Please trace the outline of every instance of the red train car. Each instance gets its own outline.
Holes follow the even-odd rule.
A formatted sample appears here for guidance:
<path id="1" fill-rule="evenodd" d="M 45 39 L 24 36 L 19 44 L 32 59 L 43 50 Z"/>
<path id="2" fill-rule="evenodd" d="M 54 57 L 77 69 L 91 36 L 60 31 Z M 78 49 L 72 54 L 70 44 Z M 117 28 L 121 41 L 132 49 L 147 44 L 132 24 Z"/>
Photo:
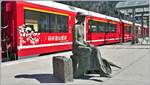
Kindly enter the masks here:
<path id="1" fill-rule="evenodd" d="M 75 22 L 75 17 L 74 19 L 75 14 L 73 11 L 69 11 L 64 8 L 68 8 L 64 6 L 63 5 L 63 9 L 59 9 L 55 7 L 58 6 L 61 8 L 61 4 L 59 4 L 52 2 L 46 3 L 48 2 L 41 2 L 40 5 L 35 3 L 39 3 L 38 1 L 34 2 L 25 2 L 19 1 L 15 2 L 11 1 L 5 1 L 3 2 L 2 3 L 3 9 L 2 14 L 3 22 L 2 26 L 7 26 L 8 24 L 8 28 L 7 29 L 3 31 L 3 40 L 6 40 L 4 39 L 9 38 L 9 40 L 3 42 L 2 46 L 6 49 L 8 49 L 5 47 L 9 46 L 4 43 L 6 43 L 10 44 L 11 47 L 9 49 L 10 52 L 21 58 L 28 56 L 45 53 L 71 49 L 72 33 L 71 31 L 73 26 Z M 50 3 L 51 3 L 51 5 L 47 5 Z M 57 6 L 52 6 L 55 5 Z"/>
<path id="2" fill-rule="evenodd" d="M 149 29 L 146 25 L 145 29 L 146 27 L 146 37 L 149 37 Z"/>
<path id="3" fill-rule="evenodd" d="M 135 36 L 134 34 L 136 42 L 139 42 L 139 38 L 142 38 L 142 28 L 140 24 L 135 23 Z"/>
<path id="4" fill-rule="evenodd" d="M 149 37 L 149 28 L 147 26 L 143 26 L 143 31 L 144 37 Z"/>
<path id="5" fill-rule="evenodd" d="M 123 20 L 120 21 L 119 19 L 108 16 L 93 12 L 74 7 L 50 1 L 3 1 L 2 4 L 2 26 L 7 28 L 2 30 L 2 44 L 3 56 L 7 56 L 10 58 L 14 59 L 23 58 L 29 56 L 42 54 L 47 53 L 62 51 L 66 50 L 70 50 L 72 46 L 72 28 L 76 21 L 75 17 L 77 12 L 83 12 L 88 15 L 85 20 L 85 37 L 86 35 L 85 41 L 91 43 L 95 45 L 99 45 L 110 44 L 120 42 L 126 42 L 131 40 L 132 33 L 131 32 L 131 22 Z"/>
<path id="6" fill-rule="evenodd" d="M 132 40 L 132 35 L 133 23 L 129 21 L 123 20 L 122 21 L 122 25 L 123 33 L 122 31 L 123 38 L 122 36 L 123 42 L 127 42 Z"/>
<path id="7" fill-rule="evenodd" d="M 119 19 L 111 17 L 96 13 L 92 12 L 91 12 L 89 17 L 87 18 L 88 24 L 87 30 L 88 28 L 87 35 L 87 42 L 90 42 L 95 45 L 99 45 L 110 44 L 119 42 L 120 36 L 120 23 Z"/>

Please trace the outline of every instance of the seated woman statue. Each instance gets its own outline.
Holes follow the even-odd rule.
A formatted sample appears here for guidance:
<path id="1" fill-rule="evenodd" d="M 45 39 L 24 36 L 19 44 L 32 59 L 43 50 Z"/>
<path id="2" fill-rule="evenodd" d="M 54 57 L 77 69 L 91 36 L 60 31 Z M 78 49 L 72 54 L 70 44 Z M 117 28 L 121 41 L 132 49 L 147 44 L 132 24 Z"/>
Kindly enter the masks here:
<path id="1" fill-rule="evenodd" d="M 84 75 L 87 71 L 92 70 L 97 70 L 100 75 L 101 76 L 110 77 L 111 69 L 109 64 L 106 60 L 101 57 L 101 54 L 98 48 L 93 46 L 92 44 L 87 44 L 84 39 L 84 23 L 85 17 L 86 15 L 82 14 L 84 13 L 78 12 L 76 16 L 77 23 L 74 25 L 73 30 L 73 43 L 72 47 L 73 57 L 72 56 L 73 64 L 73 70 L 74 78 L 78 78 L 80 76 Z"/>

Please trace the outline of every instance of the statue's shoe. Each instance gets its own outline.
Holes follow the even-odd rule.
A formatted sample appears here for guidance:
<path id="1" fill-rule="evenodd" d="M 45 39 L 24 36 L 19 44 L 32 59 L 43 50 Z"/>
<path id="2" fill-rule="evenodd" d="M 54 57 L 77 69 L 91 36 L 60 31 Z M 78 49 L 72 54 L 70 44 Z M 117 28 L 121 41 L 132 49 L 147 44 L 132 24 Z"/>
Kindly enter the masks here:
<path id="1" fill-rule="evenodd" d="M 112 78 L 112 76 L 108 74 L 104 74 L 102 75 L 101 73 L 100 77 Z"/>

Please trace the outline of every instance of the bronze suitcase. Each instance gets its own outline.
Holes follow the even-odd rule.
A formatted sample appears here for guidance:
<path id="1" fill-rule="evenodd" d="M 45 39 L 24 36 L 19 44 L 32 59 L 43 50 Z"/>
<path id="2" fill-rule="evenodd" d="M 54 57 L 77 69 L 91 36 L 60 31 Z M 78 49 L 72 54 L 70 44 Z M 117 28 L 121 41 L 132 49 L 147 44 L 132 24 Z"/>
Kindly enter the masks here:
<path id="1" fill-rule="evenodd" d="M 72 62 L 71 58 L 67 58 L 63 56 L 56 56 L 54 57 L 53 58 L 53 70 L 54 76 L 55 76 L 60 80 L 65 83 L 65 82 L 69 82 L 73 81 L 73 73 Z"/>

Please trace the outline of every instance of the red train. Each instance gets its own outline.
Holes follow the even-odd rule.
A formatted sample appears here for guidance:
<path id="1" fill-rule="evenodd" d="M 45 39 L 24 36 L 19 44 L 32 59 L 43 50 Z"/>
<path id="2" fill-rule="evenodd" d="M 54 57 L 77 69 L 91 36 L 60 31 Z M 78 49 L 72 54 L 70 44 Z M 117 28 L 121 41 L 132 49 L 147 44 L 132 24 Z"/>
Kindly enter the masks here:
<path id="1" fill-rule="evenodd" d="M 14 57 L 15 55 L 15 59 L 22 58 L 29 56 L 42 54 L 46 53 L 55 52 L 66 50 L 70 50 L 72 46 L 72 28 L 76 21 L 75 18 L 77 12 L 83 12 L 88 15 L 85 20 L 85 31 L 86 41 L 95 45 L 99 45 L 110 44 L 114 43 L 131 41 L 132 39 L 132 32 L 131 34 L 132 26 L 132 22 L 126 21 L 127 20 L 122 20 L 108 16 L 93 12 L 74 7 L 50 1 L 3 1 L 1 7 L 2 5 L 2 27 L 6 27 L 2 30 L 2 47 L 3 57 L 9 55 L 10 58 L 14 59 L 13 55 Z M 136 36 L 136 32 L 134 36 Z"/>

